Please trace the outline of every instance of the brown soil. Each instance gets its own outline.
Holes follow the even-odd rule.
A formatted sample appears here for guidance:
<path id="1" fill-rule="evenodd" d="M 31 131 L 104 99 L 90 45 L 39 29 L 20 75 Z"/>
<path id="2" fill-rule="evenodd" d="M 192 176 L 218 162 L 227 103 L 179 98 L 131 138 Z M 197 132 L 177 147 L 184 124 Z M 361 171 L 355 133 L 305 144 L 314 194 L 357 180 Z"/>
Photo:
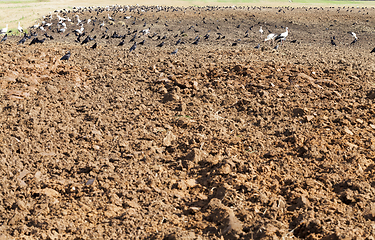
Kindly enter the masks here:
<path id="1" fill-rule="evenodd" d="M 46 32 L 55 39 L 29 46 L 30 40 L 23 45 L 16 45 L 20 37 L 10 37 L 0 45 L 0 113 L 0 169 L 2 177 L 0 181 L 0 239 L 261 239 L 374 239 L 375 233 L 375 120 L 374 57 L 371 53 L 374 36 L 375 10 L 350 8 L 298 9 L 286 8 L 226 9 L 192 8 L 175 10 L 129 12 L 112 15 L 116 20 L 112 26 L 107 19 L 108 12 L 99 13 L 95 27 L 86 25 L 87 35 L 98 37 L 84 46 L 77 42 L 73 32 L 66 38 L 56 32 L 56 26 Z M 261 43 L 261 49 L 253 49 L 260 41 L 259 26 L 276 33 L 284 32 L 286 25 L 291 31 L 285 43 L 276 50 L 267 43 Z M 143 36 L 139 33 L 136 42 L 146 41 L 145 46 L 139 45 L 129 54 L 134 29 L 141 30 L 151 26 L 151 34 Z M 98 26 L 105 17 L 108 34 L 126 35 L 124 46 L 117 46 L 121 39 L 100 37 L 106 32 Z M 81 20 L 96 16 L 96 12 L 79 13 Z M 59 61 L 68 49 L 73 53 L 69 61 Z M 348 31 L 356 32 L 359 40 L 350 46 L 353 39 Z M 191 44 L 197 35 L 202 38 L 198 45 Z M 336 38 L 337 47 L 329 44 L 332 36 Z M 173 46 L 179 37 L 186 44 Z M 154 32 L 165 39 L 149 38 Z M 227 37 L 217 41 L 218 31 Z M 74 22 L 66 33 L 78 28 Z M 165 45 L 159 48 L 154 46 L 163 41 Z M 90 48 L 95 42 L 99 45 L 97 49 Z M 169 54 L 178 47 L 177 55 Z M 209 31 L 210 37 L 205 41 L 204 36 Z M 71 19 L 78 13 L 68 13 Z M 137 18 L 123 20 L 130 15 Z"/>

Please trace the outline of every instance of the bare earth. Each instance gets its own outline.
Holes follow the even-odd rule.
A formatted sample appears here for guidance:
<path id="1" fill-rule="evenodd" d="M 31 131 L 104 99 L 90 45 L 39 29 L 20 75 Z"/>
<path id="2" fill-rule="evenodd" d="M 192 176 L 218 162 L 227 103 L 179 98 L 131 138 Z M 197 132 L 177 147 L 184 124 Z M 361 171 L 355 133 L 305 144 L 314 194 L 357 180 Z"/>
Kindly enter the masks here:
<path id="1" fill-rule="evenodd" d="M 375 9 L 338 8 L 310 9 L 277 8 L 233 9 L 191 8 L 145 9 L 135 8 L 127 12 L 83 12 L 59 14 L 73 19 L 64 35 L 57 33 L 55 15 L 51 29 L 46 32 L 55 39 L 29 46 L 31 39 L 17 46 L 20 37 L 10 37 L 0 44 L 0 145 L 0 239 L 273 239 L 374 239 L 375 233 L 375 106 L 374 55 L 369 53 L 373 49 Z M 276 50 L 270 44 L 261 42 L 269 32 L 282 33 L 289 26 L 290 32 L 285 43 Z M 81 20 L 92 19 L 91 24 L 85 24 L 86 34 L 77 42 L 73 30 L 78 28 L 75 17 L 78 13 Z M 129 52 L 134 30 L 138 31 L 135 40 L 138 44 L 135 51 Z M 69 50 L 73 54 L 67 62 L 58 60 Z M 115 33 L 125 37 L 123 46 L 117 46 L 123 39 L 110 37 Z M 354 39 L 347 31 L 357 32 L 358 42 L 350 44 Z M 80 44 L 88 35 L 97 39 L 85 44 Z M 116 19 L 112 25 L 108 20 L 107 13 Z M 196 46 L 192 44 L 196 36 L 202 38 Z M 265 31 L 262 38 L 258 30 L 261 25 Z M 38 38 L 42 40 L 44 32 L 37 30 Z M 334 35 L 337 46 L 332 46 L 330 40 Z M 149 35 L 138 32 L 149 27 Z M 174 46 L 178 39 L 186 43 Z M 178 47 L 178 54 L 169 54 Z M 95 49 L 89 48 L 95 43 L 99 46 Z M 165 46 L 155 47 L 163 41 Z M 105 20 L 105 27 L 98 27 Z M 260 42 L 261 49 L 254 48 Z"/>

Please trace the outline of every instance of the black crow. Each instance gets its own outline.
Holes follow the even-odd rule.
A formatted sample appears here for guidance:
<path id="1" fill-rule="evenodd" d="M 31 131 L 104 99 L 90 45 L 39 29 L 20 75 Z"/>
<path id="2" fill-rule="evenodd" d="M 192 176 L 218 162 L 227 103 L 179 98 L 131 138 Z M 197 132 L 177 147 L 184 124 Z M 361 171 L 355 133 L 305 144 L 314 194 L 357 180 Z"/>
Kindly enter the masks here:
<path id="1" fill-rule="evenodd" d="M 161 43 L 156 46 L 156 47 L 160 47 L 164 46 L 164 42 L 161 42 Z"/>
<path id="2" fill-rule="evenodd" d="M 90 37 L 88 36 L 82 41 L 81 45 L 88 43 L 90 41 Z"/>
<path id="3" fill-rule="evenodd" d="M 357 38 L 356 38 L 350 43 L 353 44 L 357 42 Z"/>
<path id="4" fill-rule="evenodd" d="M 132 47 L 131 47 L 129 52 L 131 52 L 136 49 L 137 42 L 136 41 Z"/>
<path id="5" fill-rule="evenodd" d="M 18 44 L 22 44 L 25 43 L 26 39 L 24 36 L 18 43 Z"/>
<path id="6" fill-rule="evenodd" d="M 7 35 L 6 33 L 0 42 L 6 41 L 7 39 Z"/>
<path id="7" fill-rule="evenodd" d="M 177 48 L 176 50 L 175 50 L 172 52 L 171 53 L 172 55 L 177 54 L 178 50 Z"/>
<path id="8" fill-rule="evenodd" d="M 59 60 L 69 60 L 69 59 L 71 55 L 70 51 L 69 51 Z"/>
<path id="9" fill-rule="evenodd" d="M 137 36 L 137 34 L 135 34 L 131 40 L 129 42 L 135 41 L 135 40 Z"/>
<path id="10" fill-rule="evenodd" d="M 331 45 L 336 46 L 337 46 L 333 39 L 331 39 Z"/>
<path id="11" fill-rule="evenodd" d="M 45 38 L 44 38 L 40 40 L 39 39 L 37 43 L 42 43 L 40 44 L 45 43 L 43 42 L 47 39 Z"/>
<path id="12" fill-rule="evenodd" d="M 197 39 L 191 44 L 198 45 L 199 41 L 200 41 L 200 37 L 195 38 Z"/>
<path id="13" fill-rule="evenodd" d="M 38 38 L 33 38 L 29 45 L 32 45 L 38 42 L 39 41 Z"/>

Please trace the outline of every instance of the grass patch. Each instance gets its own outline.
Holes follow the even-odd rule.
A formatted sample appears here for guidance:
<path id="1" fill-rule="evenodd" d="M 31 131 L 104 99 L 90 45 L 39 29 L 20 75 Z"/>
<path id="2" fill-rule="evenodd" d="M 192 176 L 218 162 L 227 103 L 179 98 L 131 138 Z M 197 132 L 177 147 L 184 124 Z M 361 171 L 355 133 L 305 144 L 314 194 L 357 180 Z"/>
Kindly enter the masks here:
<path id="1" fill-rule="evenodd" d="M 50 2 L 50 0 L 0 0 L 0 4 L 17 4 L 32 3 L 46 2 Z"/>
<path id="2" fill-rule="evenodd" d="M 1 0 L 0 3 L 3 4 L 16 4 L 31 3 L 36 3 L 39 1 L 35 0 Z"/>

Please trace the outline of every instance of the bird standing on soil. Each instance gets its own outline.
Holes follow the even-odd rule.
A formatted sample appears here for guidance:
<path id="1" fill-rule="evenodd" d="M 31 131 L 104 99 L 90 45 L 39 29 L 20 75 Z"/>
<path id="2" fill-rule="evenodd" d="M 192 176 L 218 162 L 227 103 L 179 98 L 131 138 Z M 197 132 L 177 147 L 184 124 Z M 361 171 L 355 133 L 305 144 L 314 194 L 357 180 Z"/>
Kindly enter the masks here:
<path id="1" fill-rule="evenodd" d="M 285 28 L 286 31 L 282 33 L 275 38 L 275 41 L 279 40 L 280 42 L 281 40 L 281 45 L 282 45 L 288 35 L 289 31 L 288 27 Z"/>
<path id="2" fill-rule="evenodd" d="M 69 60 L 69 59 L 71 55 L 70 51 L 69 51 L 59 60 Z"/>
<path id="3" fill-rule="evenodd" d="M 259 44 L 253 48 L 258 49 L 260 48 L 260 44 Z"/>
<path id="4" fill-rule="evenodd" d="M 198 35 L 195 40 L 195 41 L 191 44 L 198 45 L 199 41 L 200 41 L 200 37 Z"/>
<path id="5" fill-rule="evenodd" d="M 262 36 L 264 31 L 263 30 L 261 25 L 259 31 L 262 38 Z"/>
<path id="6" fill-rule="evenodd" d="M 176 51 L 175 49 L 172 53 L 171 51 L 171 55 L 177 54 L 178 50 L 177 48 Z"/>
<path id="7" fill-rule="evenodd" d="M 82 24 L 80 29 L 73 30 L 75 31 L 72 32 L 75 32 L 79 34 L 82 34 L 84 30 L 84 28 Z"/>
<path id="8" fill-rule="evenodd" d="M 6 33 L 0 42 L 6 41 L 7 39 L 7 35 Z"/>
<path id="9" fill-rule="evenodd" d="M 83 21 L 80 20 L 78 15 L 76 15 L 77 21 L 77 25 L 78 25 Z"/>
<path id="10" fill-rule="evenodd" d="M 90 37 L 88 36 L 82 41 L 81 45 L 88 43 L 90 41 Z"/>
<path id="11" fill-rule="evenodd" d="M 129 53 L 136 49 L 137 43 L 136 41 L 133 46 L 130 48 Z"/>
<path id="12" fill-rule="evenodd" d="M 264 41 L 264 42 L 272 40 L 273 44 L 274 42 L 274 40 L 277 35 L 273 33 L 272 33 L 268 35 Z"/>
<path id="13" fill-rule="evenodd" d="M 332 37 L 331 40 L 331 45 L 336 46 L 337 46 L 335 42 L 334 41 L 335 37 Z"/>
<path id="14" fill-rule="evenodd" d="M 20 21 L 18 24 L 18 28 L 17 29 L 19 33 L 23 33 L 23 29 L 20 25 Z"/>
<path id="15" fill-rule="evenodd" d="M 6 34 L 8 30 L 8 24 L 6 24 L 6 27 L 1 29 L 0 32 L 0 34 Z"/>
<path id="16" fill-rule="evenodd" d="M 35 44 L 39 42 L 39 39 L 37 38 L 33 38 L 29 45 L 31 45 Z"/>
<path id="17" fill-rule="evenodd" d="M 351 43 L 351 45 L 357 42 L 357 38 L 355 38 Z"/>
<path id="18" fill-rule="evenodd" d="M 155 47 L 162 47 L 164 44 L 164 42 L 162 42 Z"/>
<path id="19" fill-rule="evenodd" d="M 91 45 L 91 49 L 96 49 L 97 47 L 97 43 L 93 43 L 95 44 L 92 46 Z"/>
<path id="20" fill-rule="evenodd" d="M 375 48 L 370 52 L 371 53 L 375 53 Z"/>
<path id="21" fill-rule="evenodd" d="M 18 43 L 18 45 L 21 44 L 25 43 L 26 39 L 26 37 L 23 37 Z"/>
<path id="22" fill-rule="evenodd" d="M 351 34 L 355 39 L 356 41 L 357 39 L 357 37 L 355 33 L 353 32 L 351 32 Z"/>
<path id="23" fill-rule="evenodd" d="M 354 32 L 350 32 L 351 34 L 354 38 L 354 40 L 350 43 L 352 44 L 356 43 L 358 39 L 355 33 Z"/>

